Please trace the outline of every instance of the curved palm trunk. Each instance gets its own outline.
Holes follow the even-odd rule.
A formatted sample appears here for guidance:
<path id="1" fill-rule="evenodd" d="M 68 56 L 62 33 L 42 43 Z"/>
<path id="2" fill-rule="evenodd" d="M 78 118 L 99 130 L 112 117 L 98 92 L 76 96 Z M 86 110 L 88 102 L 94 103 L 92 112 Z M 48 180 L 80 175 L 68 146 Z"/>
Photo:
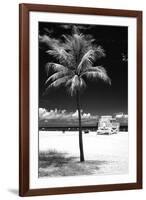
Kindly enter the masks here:
<path id="1" fill-rule="evenodd" d="M 76 95 L 77 105 L 78 114 L 79 122 L 79 142 L 80 156 L 80 162 L 83 162 L 84 161 L 84 157 L 83 144 L 82 132 L 81 119 L 80 103 L 80 95 L 78 90 Z"/>

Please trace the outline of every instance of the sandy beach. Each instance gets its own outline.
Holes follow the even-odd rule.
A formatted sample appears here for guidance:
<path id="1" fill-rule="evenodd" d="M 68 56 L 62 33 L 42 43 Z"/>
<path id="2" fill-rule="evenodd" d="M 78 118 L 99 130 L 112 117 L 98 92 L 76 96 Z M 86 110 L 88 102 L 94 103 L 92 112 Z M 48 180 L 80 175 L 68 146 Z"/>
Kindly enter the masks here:
<path id="1" fill-rule="evenodd" d="M 118 134 L 110 135 L 96 135 L 96 132 L 91 132 L 88 134 L 83 134 L 84 151 L 85 157 L 86 162 L 93 162 L 94 164 L 94 168 L 97 164 L 98 166 L 98 170 L 93 169 L 92 174 L 104 175 L 105 174 L 124 174 L 128 173 L 128 132 L 119 132 Z M 67 132 L 63 133 L 60 131 L 40 131 L 39 134 L 39 150 L 41 154 L 43 154 L 49 152 L 58 152 L 62 155 L 64 154 L 66 158 L 74 158 L 72 162 L 79 162 L 79 153 L 78 136 L 78 132 L 65 131 Z M 43 172 L 47 172 L 51 166 L 42 165 L 46 167 L 44 167 L 40 166 L 40 171 Z M 68 161 L 67 163 L 62 166 L 66 167 L 69 163 Z"/>

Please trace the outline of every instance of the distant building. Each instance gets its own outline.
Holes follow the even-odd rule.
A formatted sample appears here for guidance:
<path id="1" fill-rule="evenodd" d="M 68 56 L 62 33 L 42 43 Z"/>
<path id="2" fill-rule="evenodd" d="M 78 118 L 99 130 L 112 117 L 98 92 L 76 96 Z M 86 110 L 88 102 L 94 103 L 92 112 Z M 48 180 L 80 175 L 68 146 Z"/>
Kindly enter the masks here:
<path id="1" fill-rule="evenodd" d="M 115 113 L 115 118 L 118 118 L 116 119 L 121 118 L 128 118 L 128 115 L 123 113 L 117 113 L 116 115 Z"/>
<path id="2" fill-rule="evenodd" d="M 114 134 L 119 132 L 120 123 L 116 120 L 116 118 L 111 117 L 113 116 L 108 115 L 106 116 L 101 116 L 101 118 L 99 120 L 97 134 L 107 134 L 109 135 Z"/>
<path id="3" fill-rule="evenodd" d="M 119 126 L 120 131 L 128 131 L 128 115 L 121 112 L 122 113 L 116 113 L 112 116 L 113 115 L 107 115 L 101 116 L 98 122 L 98 127 L 102 126 L 106 126 L 105 127 L 110 125 L 111 121 L 113 123 L 119 123 L 120 128 Z"/>
<path id="4" fill-rule="evenodd" d="M 116 119 L 120 124 L 120 130 L 123 131 L 128 131 L 128 114 L 125 114 L 121 112 L 122 113 L 117 113 L 114 115 Z"/>

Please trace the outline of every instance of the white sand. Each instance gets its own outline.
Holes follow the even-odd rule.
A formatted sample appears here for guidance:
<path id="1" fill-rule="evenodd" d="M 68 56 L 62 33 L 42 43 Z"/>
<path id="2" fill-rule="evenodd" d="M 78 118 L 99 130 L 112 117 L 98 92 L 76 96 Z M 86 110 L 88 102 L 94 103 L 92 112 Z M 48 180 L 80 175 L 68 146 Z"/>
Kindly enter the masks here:
<path id="1" fill-rule="evenodd" d="M 96 135 L 96 132 L 91 132 L 88 134 L 83 134 L 83 140 L 84 148 L 85 160 L 92 160 L 107 161 L 108 163 L 107 165 L 105 162 L 101 168 L 101 170 L 99 170 L 99 174 L 105 173 L 108 174 L 112 174 L 110 173 L 116 174 L 127 173 L 128 171 L 128 132 L 119 132 L 118 134 L 110 135 Z M 78 133 L 79 132 L 67 131 L 64 134 L 60 131 L 40 131 L 39 134 L 39 150 L 41 151 L 54 150 L 61 152 L 66 152 L 71 156 L 75 156 L 79 157 Z"/>

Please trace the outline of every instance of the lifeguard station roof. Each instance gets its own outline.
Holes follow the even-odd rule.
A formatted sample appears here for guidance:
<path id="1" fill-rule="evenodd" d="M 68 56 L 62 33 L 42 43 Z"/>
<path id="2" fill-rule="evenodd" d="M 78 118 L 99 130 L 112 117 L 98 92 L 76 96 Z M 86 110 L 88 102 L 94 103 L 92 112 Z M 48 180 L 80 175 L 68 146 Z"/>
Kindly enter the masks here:
<path id="1" fill-rule="evenodd" d="M 110 115 L 105 115 L 100 117 L 102 119 L 112 119 L 112 116 Z"/>

